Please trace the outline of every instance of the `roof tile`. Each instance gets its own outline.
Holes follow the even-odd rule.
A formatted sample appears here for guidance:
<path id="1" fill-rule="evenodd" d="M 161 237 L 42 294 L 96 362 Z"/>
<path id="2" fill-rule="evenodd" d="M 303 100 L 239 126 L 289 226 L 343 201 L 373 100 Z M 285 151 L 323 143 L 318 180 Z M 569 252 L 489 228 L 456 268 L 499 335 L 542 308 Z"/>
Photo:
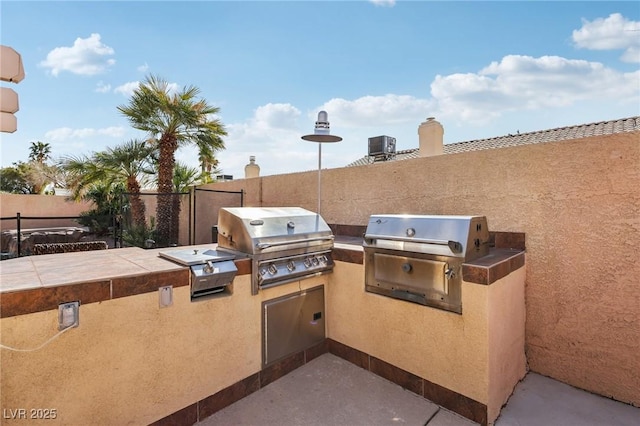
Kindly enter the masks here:
<path id="1" fill-rule="evenodd" d="M 534 132 L 513 134 L 486 139 L 473 140 L 447 144 L 443 145 L 443 154 L 450 154 L 488 149 L 493 149 L 524 145 L 575 139 L 620 133 L 640 131 L 640 116 L 626 118 L 544 130 Z M 419 148 L 397 151 L 395 156 L 390 161 L 404 160 L 419 157 Z M 347 165 L 347 167 L 371 164 L 375 162 L 373 157 L 365 156 Z"/>

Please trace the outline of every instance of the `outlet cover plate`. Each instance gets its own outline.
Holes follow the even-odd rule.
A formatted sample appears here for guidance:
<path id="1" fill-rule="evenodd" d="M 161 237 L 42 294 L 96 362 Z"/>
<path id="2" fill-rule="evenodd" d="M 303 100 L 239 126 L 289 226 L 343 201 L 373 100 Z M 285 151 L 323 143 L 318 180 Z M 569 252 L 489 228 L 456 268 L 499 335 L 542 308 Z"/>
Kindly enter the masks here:
<path id="1" fill-rule="evenodd" d="M 59 322 L 59 330 L 63 330 L 72 327 L 78 327 L 79 323 L 79 308 L 80 304 L 79 300 L 74 302 L 70 302 L 64 303 L 59 304 L 58 318 Z"/>

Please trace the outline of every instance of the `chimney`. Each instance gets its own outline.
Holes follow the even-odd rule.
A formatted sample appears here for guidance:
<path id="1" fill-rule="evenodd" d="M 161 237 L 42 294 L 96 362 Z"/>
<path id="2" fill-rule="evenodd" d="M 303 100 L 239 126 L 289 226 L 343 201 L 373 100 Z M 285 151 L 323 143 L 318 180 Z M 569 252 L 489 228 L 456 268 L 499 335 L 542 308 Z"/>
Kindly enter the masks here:
<path id="1" fill-rule="evenodd" d="M 249 159 L 250 163 L 245 166 L 245 178 L 252 178 L 259 177 L 260 168 L 259 165 L 255 164 L 255 156 L 250 156 Z"/>
<path id="2" fill-rule="evenodd" d="M 428 117 L 426 121 L 420 124 L 418 128 L 419 142 L 419 157 L 425 157 L 439 155 L 443 155 L 443 140 L 444 130 L 442 125 L 432 117 Z"/>

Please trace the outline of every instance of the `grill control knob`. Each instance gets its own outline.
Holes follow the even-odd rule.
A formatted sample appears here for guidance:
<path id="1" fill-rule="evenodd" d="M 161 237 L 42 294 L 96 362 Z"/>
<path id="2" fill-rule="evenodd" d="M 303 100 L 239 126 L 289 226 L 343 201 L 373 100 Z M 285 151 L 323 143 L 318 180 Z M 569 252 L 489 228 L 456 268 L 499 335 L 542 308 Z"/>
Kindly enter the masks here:
<path id="1" fill-rule="evenodd" d="M 272 265 L 269 265 L 268 270 L 269 274 L 274 275 L 277 273 L 277 268 L 274 264 L 270 264 Z"/>
<path id="2" fill-rule="evenodd" d="M 315 256 L 312 260 L 313 267 L 314 266 L 318 266 L 319 262 L 319 259 L 316 257 Z"/>
<path id="3" fill-rule="evenodd" d="M 408 263 L 404 263 L 403 265 L 402 263 L 402 268 L 403 272 L 407 273 L 411 272 L 412 268 L 412 265 Z"/>
<path id="4" fill-rule="evenodd" d="M 306 268 L 308 268 L 312 266 L 312 262 L 311 258 L 305 258 L 303 263 Z"/>
<path id="5" fill-rule="evenodd" d="M 456 275 L 454 269 L 450 268 L 448 268 L 447 270 L 446 268 L 445 274 L 447 278 L 447 279 L 451 279 L 455 277 Z"/>
<path id="6" fill-rule="evenodd" d="M 328 260 L 326 256 L 325 255 L 321 255 L 317 257 L 319 258 L 318 259 L 321 264 L 326 265 L 328 262 Z"/>
<path id="7" fill-rule="evenodd" d="M 295 263 L 293 261 L 289 261 L 287 264 L 287 269 L 291 272 L 295 270 L 296 268 Z"/>
<path id="8" fill-rule="evenodd" d="M 414 237 L 416 232 L 414 228 L 408 228 L 406 231 L 406 235 L 409 237 Z"/>

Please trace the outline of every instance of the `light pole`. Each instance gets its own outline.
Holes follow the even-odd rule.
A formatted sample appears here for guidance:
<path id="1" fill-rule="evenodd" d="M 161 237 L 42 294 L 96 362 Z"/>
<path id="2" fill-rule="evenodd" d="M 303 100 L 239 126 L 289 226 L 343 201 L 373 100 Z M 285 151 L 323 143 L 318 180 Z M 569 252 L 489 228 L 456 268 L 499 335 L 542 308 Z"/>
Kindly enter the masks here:
<path id="1" fill-rule="evenodd" d="M 328 119 L 328 115 L 326 111 L 320 111 L 315 125 L 315 129 L 313 134 L 302 136 L 303 141 L 304 140 L 318 143 L 318 199 L 317 214 L 320 215 L 321 199 L 321 149 L 322 143 L 333 143 L 341 141 L 343 137 L 336 136 L 330 134 L 330 127 Z"/>

